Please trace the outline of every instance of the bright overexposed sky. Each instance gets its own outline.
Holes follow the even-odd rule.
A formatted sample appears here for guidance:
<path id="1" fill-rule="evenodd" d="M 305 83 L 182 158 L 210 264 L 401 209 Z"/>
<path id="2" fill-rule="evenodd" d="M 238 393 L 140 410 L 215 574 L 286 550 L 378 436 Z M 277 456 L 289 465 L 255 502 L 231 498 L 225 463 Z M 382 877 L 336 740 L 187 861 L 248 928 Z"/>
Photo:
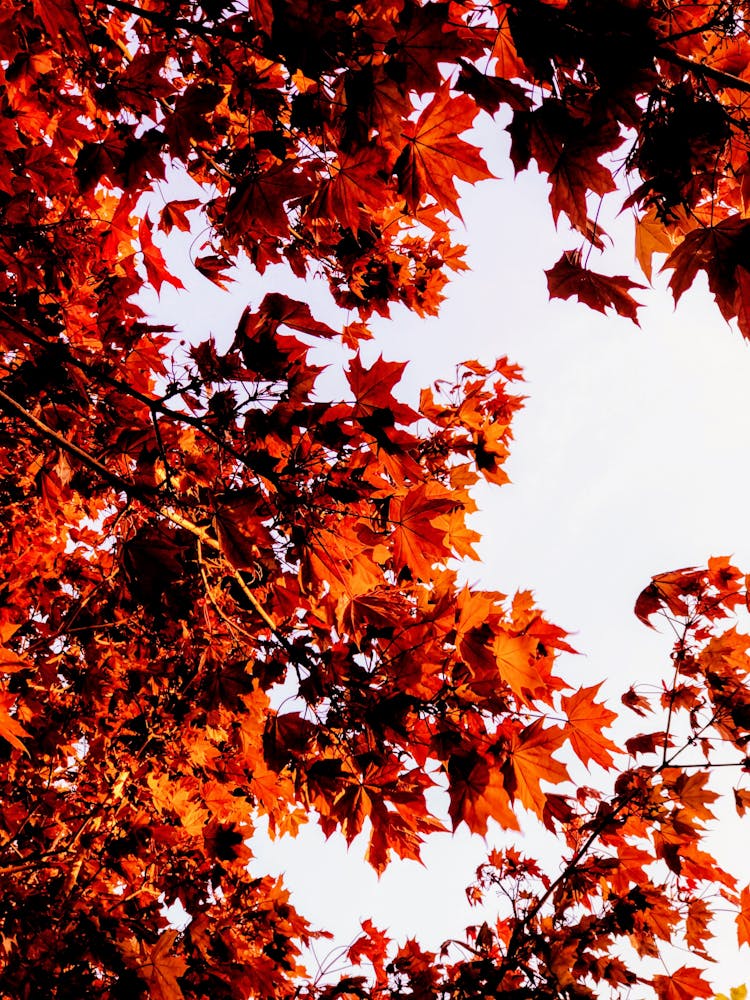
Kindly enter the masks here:
<path id="1" fill-rule="evenodd" d="M 604 679 L 618 709 L 620 693 L 633 682 L 658 685 L 669 676 L 670 636 L 645 628 L 632 614 L 634 600 L 653 574 L 685 566 L 703 565 L 711 555 L 732 555 L 739 566 L 750 571 L 750 543 L 746 510 L 750 487 L 750 347 L 723 320 L 700 281 L 675 310 L 663 276 L 655 278 L 655 289 L 642 292 L 641 328 L 615 316 L 604 317 L 575 302 L 549 301 L 543 270 L 580 243 L 574 234 L 553 229 L 543 181 L 531 172 L 513 181 L 502 129 L 483 128 L 491 166 L 502 179 L 466 191 L 462 205 L 471 271 L 453 279 L 440 318 L 426 321 L 395 309 L 392 321 L 376 321 L 376 341 L 363 346 L 364 358 L 409 359 L 402 395 L 414 402 L 421 387 L 452 373 L 456 363 L 469 357 L 489 361 L 504 353 L 526 370 L 528 402 L 514 424 L 515 443 L 507 467 L 512 485 L 480 489 L 473 527 L 482 533 L 481 562 L 466 568 L 471 582 L 507 593 L 529 587 L 552 621 L 575 633 L 572 641 L 582 655 L 563 664 L 566 676 L 587 684 Z M 330 948 L 355 939 L 361 918 L 369 917 L 400 939 L 414 935 L 433 948 L 478 918 L 467 906 L 463 890 L 487 852 L 481 838 L 440 836 L 424 850 L 425 865 L 395 863 L 379 881 L 363 862 L 364 843 L 356 842 L 348 853 L 336 836 L 326 843 L 313 825 L 293 841 L 254 844 L 256 873 L 283 872 L 299 909 L 318 925 L 335 932 Z M 193 342 L 211 331 L 227 347 L 245 304 L 259 302 L 265 290 L 283 290 L 312 302 L 315 315 L 333 322 L 341 315 L 329 303 L 322 283 L 306 287 L 274 268 L 262 280 L 246 269 L 228 294 L 194 274 L 187 294 L 165 289 L 157 310 Z M 589 266 L 641 280 L 633 256 L 632 224 L 626 215 L 614 219 L 618 252 L 600 261 L 594 253 Z M 722 964 L 708 975 L 722 992 L 744 980 L 748 956 L 739 953 L 731 924 L 723 932 Z M 737 871 L 742 831 L 730 801 L 713 844 L 729 867 Z M 184 277 L 188 242 L 170 238 L 169 258 Z M 518 838 L 522 850 L 534 853 L 539 837 L 532 829 Z M 750 861 L 739 865 L 744 882 L 750 881 Z M 684 955 L 672 965 L 699 963 Z"/>

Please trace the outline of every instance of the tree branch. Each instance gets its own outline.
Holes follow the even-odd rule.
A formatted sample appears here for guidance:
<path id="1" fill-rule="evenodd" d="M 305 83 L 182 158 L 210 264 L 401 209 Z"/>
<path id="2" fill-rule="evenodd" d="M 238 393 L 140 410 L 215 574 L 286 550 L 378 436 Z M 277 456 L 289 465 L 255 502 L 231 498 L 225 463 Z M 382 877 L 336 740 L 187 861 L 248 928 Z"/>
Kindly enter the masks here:
<path id="1" fill-rule="evenodd" d="M 77 458 L 88 468 L 95 472 L 111 486 L 133 497 L 142 498 L 143 494 L 158 493 L 157 489 L 135 484 L 114 473 L 87 452 L 32 414 L 15 399 L 0 389 L 0 408 L 5 409 L 47 439 L 52 441 Z"/>
<path id="2" fill-rule="evenodd" d="M 154 412 L 194 428 L 254 474 L 258 476 L 248 458 L 210 429 L 200 417 L 173 410 L 166 405 L 164 398 L 152 396 L 141 392 L 125 382 L 104 371 L 101 364 L 92 364 L 76 357 L 68 345 L 60 341 L 52 341 L 39 334 L 0 306 L 0 316 L 17 331 L 41 347 L 48 348 L 52 346 L 59 351 L 62 360 L 118 391 L 140 402 Z M 273 472 L 264 472 L 264 478 L 272 482 L 274 478 Z"/>
<path id="3" fill-rule="evenodd" d="M 88 453 L 56 431 L 43 421 L 33 415 L 12 397 L 0 389 L 0 407 L 13 414 L 45 438 L 52 441 L 73 455 L 112 486 L 138 499 L 151 510 L 192 534 L 208 547 L 222 554 L 220 543 L 208 531 L 170 508 L 148 499 L 148 494 L 158 494 L 158 489 L 136 486 L 114 473 Z M 232 566 L 232 575 L 253 608 L 286 649 L 290 648 L 288 641 L 279 631 L 275 622 L 248 587 L 240 572 Z"/>
<path id="4" fill-rule="evenodd" d="M 670 50 L 671 49 L 659 45 L 654 52 L 655 57 L 662 60 L 719 83 L 725 87 L 739 90 L 745 93 L 750 93 L 750 82 L 739 77 L 708 65 L 688 58 Z"/>
<path id="5" fill-rule="evenodd" d="M 219 24 L 211 27 L 180 18 L 174 18 L 160 12 L 142 8 L 125 0 L 98 0 L 101 6 L 110 7 L 143 19 L 170 31 L 181 30 L 188 33 L 239 41 L 246 40 L 240 33 L 222 28 Z"/>

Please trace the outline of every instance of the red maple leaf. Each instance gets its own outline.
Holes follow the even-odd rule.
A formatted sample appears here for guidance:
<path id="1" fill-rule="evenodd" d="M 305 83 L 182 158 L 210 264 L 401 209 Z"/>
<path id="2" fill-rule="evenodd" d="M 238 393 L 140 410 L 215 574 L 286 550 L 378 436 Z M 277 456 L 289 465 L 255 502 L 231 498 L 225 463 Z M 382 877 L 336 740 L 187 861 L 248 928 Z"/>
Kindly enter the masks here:
<path id="1" fill-rule="evenodd" d="M 433 196 L 440 207 L 446 208 L 459 218 L 458 195 L 455 185 L 456 180 L 473 183 L 493 176 L 477 148 L 459 137 L 470 128 L 478 112 L 474 103 L 468 96 L 452 97 L 447 83 L 439 90 L 414 123 L 408 124 L 403 133 L 407 142 L 394 168 L 399 180 L 399 191 L 404 194 L 410 212 L 417 212 L 424 195 Z"/>
<path id="2" fill-rule="evenodd" d="M 185 214 L 199 207 L 201 203 L 198 198 L 186 200 L 171 200 L 161 209 L 159 227 L 168 235 L 174 227 L 183 232 L 190 232 L 191 224 Z"/>
<path id="3" fill-rule="evenodd" d="M 184 289 L 184 285 L 181 279 L 171 274 L 160 250 L 154 245 L 151 234 L 152 225 L 147 216 L 141 220 L 138 232 L 147 278 L 158 294 L 164 281 L 178 289 Z"/>
<path id="4" fill-rule="evenodd" d="M 392 390 L 400 380 L 406 367 L 406 362 L 386 362 L 381 355 L 368 369 L 362 365 L 360 356 L 358 352 L 350 361 L 346 377 L 356 399 L 352 414 L 359 419 L 370 417 L 380 411 L 388 411 L 394 420 L 404 424 L 410 424 L 420 416 L 410 407 L 393 398 Z"/>
<path id="5" fill-rule="evenodd" d="M 592 271 L 581 264 L 581 250 L 565 251 L 554 267 L 546 271 L 550 298 L 558 298 L 567 299 L 574 296 L 580 301 L 603 314 L 607 308 L 613 308 L 618 314 L 630 319 L 638 325 L 637 312 L 639 305 L 630 294 L 631 289 L 645 287 L 624 276 L 605 276 Z"/>

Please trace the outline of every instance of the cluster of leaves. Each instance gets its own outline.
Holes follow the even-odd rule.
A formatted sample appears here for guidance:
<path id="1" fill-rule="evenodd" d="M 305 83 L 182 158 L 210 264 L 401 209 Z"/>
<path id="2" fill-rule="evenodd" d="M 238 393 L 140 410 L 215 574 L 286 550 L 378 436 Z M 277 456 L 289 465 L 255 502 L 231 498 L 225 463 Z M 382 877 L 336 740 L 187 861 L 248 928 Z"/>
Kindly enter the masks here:
<path id="1" fill-rule="evenodd" d="M 471 488 L 480 479 L 502 484 L 520 372 L 504 358 L 490 368 L 472 360 L 409 407 L 393 394 L 404 367 L 381 359 L 367 366 L 357 351 L 368 317 L 401 303 L 423 315 L 437 311 L 448 270 L 464 266 L 445 217 L 458 214 L 457 184 L 490 176 L 479 150 L 463 137 L 480 111 L 508 111 L 515 168 L 535 163 L 550 179 L 552 212 L 597 246 L 602 239 L 588 206 L 615 187 L 613 154 L 627 141 L 626 166 L 637 171 L 638 256 L 648 274 L 653 253 L 668 252 L 677 296 L 703 267 L 725 315 L 745 320 L 745 5 L 625 0 L 525 0 L 521 3 L 255 0 L 247 2 L 0 0 L 0 496 L 0 758 L 0 992 L 7 997 L 215 998 L 374 995 L 454 1000 L 488 994 L 588 997 L 599 983 L 625 989 L 639 979 L 614 952 L 620 938 L 647 956 L 679 932 L 702 955 L 715 892 L 739 911 L 739 941 L 748 941 L 748 898 L 699 846 L 714 794 L 705 787 L 717 739 L 744 767 L 750 717 L 746 639 L 716 626 L 746 595 L 740 574 L 726 562 L 656 578 L 636 608 L 645 617 L 660 609 L 681 623 L 662 729 L 631 740 L 626 767 L 603 731 L 614 717 L 591 689 L 573 690 L 555 666 L 567 638 L 521 593 L 512 598 L 459 585 L 450 560 L 474 557 Z M 380 872 L 392 854 L 416 859 L 424 838 L 450 822 L 484 834 L 491 820 L 514 830 L 528 811 L 567 846 L 561 875 L 511 851 L 493 853 L 479 874 L 475 897 L 502 886 L 510 908 L 464 943 L 469 957 L 450 962 L 409 942 L 398 951 L 370 924 L 349 957 L 374 973 L 324 987 L 307 978 L 298 956 L 312 932 L 278 881 L 252 872 L 252 835 L 259 822 L 290 835 L 309 817 L 351 841 L 365 829 L 370 863 Z M 191 228 L 190 214 L 208 229 L 193 265 L 220 286 L 240 252 L 259 269 L 284 260 L 297 275 L 324 273 L 336 301 L 360 317 L 339 332 L 314 317 L 307 304 L 274 292 L 244 312 L 229 348 L 205 340 L 178 363 L 169 330 L 148 322 L 133 297 L 145 287 L 183 284 L 165 265 L 158 235 Z M 630 279 L 597 276 L 583 265 L 579 246 L 550 270 L 550 290 L 635 317 Z M 317 397 L 314 345 L 340 335 L 352 350 L 345 399 Z M 651 983 L 662 1000 L 708 995 L 703 978 L 690 965 Z M 616 773 L 613 794 L 575 787 L 563 757 Z M 184 172 L 197 196 L 155 206 L 155 188 Z M 179 900 L 191 919 L 183 933 L 170 926 L 164 907 Z M 436 783 L 447 791 L 446 814 L 432 814 L 425 794 Z M 685 716 L 688 734 L 676 738 L 673 720 Z"/>
<path id="2" fill-rule="evenodd" d="M 624 743 L 630 765 L 619 768 L 613 791 L 605 794 L 585 785 L 567 795 L 547 795 L 551 827 L 566 846 L 550 865 L 511 848 L 492 851 L 467 892 L 473 905 L 500 901 L 498 918 L 469 929 L 468 941 L 447 943 L 440 956 L 424 952 L 411 940 L 384 962 L 383 934 L 367 922 L 348 954 L 352 962 L 370 961 L 382 993 L 463 1000 L 478 996 L 591 998 L 605 986 L 617 992 L 648 984 L 662 1000 L 692 1000 L 713 995 L 700 967 L 688 964 L 651 978 L 634 970 L 621 946 L 626 941 L 641 959 L 659 956 L 663 946 L 683 941 L 693 956 L 709 958 L 710 923 L 718 911 L 736 907 L 738 943 L 750 943 L 750 887 L 739 889 L 733 876 L 719 866 L 703 845 L 706 824 L 715 818 L 713 803 L 720 797 L 709 785 L 711 768 L 730 765 L 747 771 L 750 703 L 750 637 L 716 627 L 748 600 L 747 579 L 726 559 L 711 559 L 706 570 L 681 570 L 657 576 L 638 599 L 635 612 L 646 622 L 657 612 L 674 628 L 673 675 L 660 691 L 630 688 L 622 702 L 639 715 L 666 714 L 665 728 L 635 735 Z M 601 733 L 615 718 L 612 711 L 594 704 L 590 689 L 563 699 L 573 748 L 580 758 L 610 768 L 615 749 Z M 750 791 L 739 786 L 734 792 L 737 812 L 743 816 L 750 805 Z M 462 954 L 450 959 L 457 944 Z"/>
<path id="3" fill-rule="evenodd" d="M 675 297 L 704 269 L 724 316 L 736 316 L 747 334 L 746 206 L 748 181 L 746 4 L 735 2 L 688 3 L 675 0 L 528 0 L 487 4 L 474 0 L 422 3 L 412 0 L 301 4 L 299 0 L 193 3 L 30 3 L 5 2 L 2 45 L 7 86 L 3 98 L 3 259 L 20 285 L 34 287 L 36 269 L 46 262 L 50 291 L 61 279 L 49 257 L 76 261 L 68 283 L 107 288 L 98 242 L 109 241 L 104 257 L 124 256 L 132 232 L 129 217 L 142 192 L 164 178 L 168 163 L 179 164 L 200 187 L 198 198 L 166 204 L 157 223 L 162 230 L 187 227 L 186 212 L 200 208 L 211 227 L 194 266 L 218 283 L 240 250 L 260 269 L 284 259 L 298 275 L 322 270 L 338 303 L 366 317 L 399 301 L 420 313 L 435 313 L 448 270 L 462 267 L 462 247 L 454 246 L 444 213 L 458 214 L 456 181 L 473 183 L 491 175 L 478 149 L 463 137 L 480 111 L 510 116 L 511 158 L 517 171 L 534 164 L 549 179 L 552 216 L 566 218 L 585 244 L 601 247 L 604 235 L 597 221 L 601 198 L 616 189 L 616 174 L 631 172 L 636 185 L 627 202 L 637 217 L 638 258 L 649 278 L 653 253 L 669 253 Z M 632 279 L 595 274 L 572 249 L 549 273 L 550 292 L 635 317 Z M 146 217 L 139 230 L 141 260 L 154 287 L 172 281 L 152 240 L 154 223 Z M 86 328 L 97 296 L 92 289 L 77 322 Z M 76 318 L 67 313 L 63 321 L 74 335 Z M 42 312 L 60 321 L 52 302 Z M 98 260 L 87 262 L 86 245 Z"/>

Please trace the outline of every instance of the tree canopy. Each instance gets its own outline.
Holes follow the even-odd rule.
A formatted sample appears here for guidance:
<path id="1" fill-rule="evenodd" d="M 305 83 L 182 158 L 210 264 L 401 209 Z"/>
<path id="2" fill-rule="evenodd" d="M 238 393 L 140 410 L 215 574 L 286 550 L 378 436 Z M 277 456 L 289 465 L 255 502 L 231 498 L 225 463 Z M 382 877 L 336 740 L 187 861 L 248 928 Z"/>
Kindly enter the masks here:
<path id="1" fill-rule="evenodd" d="M 618 713 L 564 678 L 558 657 L 572 648 L 526 592 L 510 597 L 459 584 L 455 561 L 475 557 L 472 488 L 480 479 L 502 485 L 522 373 L 510 360 L 470 361 L 408 406 L 397 395 L 404 364 L 359 357 L 370 319 L 400 304 L 422 316 L 437 312 L 449 273 L 466 266 L 452 234 L 461 188 L 491 175 L 469 131 L 481 112 L 507 124 L 516 171 L 534 165 L 547 177 L 552 218 L 572 228 L 571 249 L 547 271 L 550 293 L 636 319 L 636 280 L 591 270 L 586 249 L 605 246 L 598 216 L 605 195 L 633 213 L 638 264 L 650 280 L 655 253 L 665 260 L 677 299 L 703 270 L 722 315 L 750 336 L 747 4 L 670 0 L 523 0 L 517 3 L 297 0 L 1 1 L 0 6 L 0 495 L 0 661 L 0 992 L 9 998 L 259 998 L 465 1000 L 482 996 L 584 1000 L 606 989 L 680 1000 L 712 995 L 703 971 L 715 912 L 732 909 L 740 944 L 750 944 L 750 890 L 716 864 L 703 839 L 714 812 L 711 767 L 728 761 L 737 768 L 736 809 L 745 812 L 750 728 L 750 641 L 731 622 L 748 600 L 748 579 L 726 558 L 655 576 L 635 604 L 644 625 L 663 614 L 677 635 L 662 692 L 625 691 L 622 709 L 650 719 L 621 748 L 606 733 Z M 532 816 L 560 840 L 566 862 L 556 871 L 513 847 L 491 851 L 469 892 L 475 903 L 498 893 L 496 918 L 468 930 L 461 950 L 432 955 L 413 940 L 396 945 L 368 920 L 348 953 L 352 973 L 320 983 L 303 968 L 300 952 L 314 933 L 279 881 L 248 868 L 257 825 L 291 836 L 308 820 L 351 841 L 365 833 L 367 861 L 381 872 L 393 856 L 416 859 L 426 838 L 448 827 L 517 829 Z M 321 275 L 351 321 L 339 330 L 316 318 L 310 304 L 274 290 L 247 307 L 234 334 L 179 349 L 179 334 L 148 319 L 137 295 L 183 282 L 164 262 L 164 244 L 174 229 L 197 234 L 191 268 L 223 288 L 242 255 L 259 271 L 282 261 L 299 277 Z M 338 337 L 351 352 L 341 399 L 321 398 L 314 347 Z M 692 957 L 663 975 L 643 972 L 622 949 L 653 958 L 667 942 L 683 942 Z M 165 908 L 179 900 L 191 921 L 180 931 Z M 599 789 L 576 781 L 584 764 L 603 776 Z"/>

